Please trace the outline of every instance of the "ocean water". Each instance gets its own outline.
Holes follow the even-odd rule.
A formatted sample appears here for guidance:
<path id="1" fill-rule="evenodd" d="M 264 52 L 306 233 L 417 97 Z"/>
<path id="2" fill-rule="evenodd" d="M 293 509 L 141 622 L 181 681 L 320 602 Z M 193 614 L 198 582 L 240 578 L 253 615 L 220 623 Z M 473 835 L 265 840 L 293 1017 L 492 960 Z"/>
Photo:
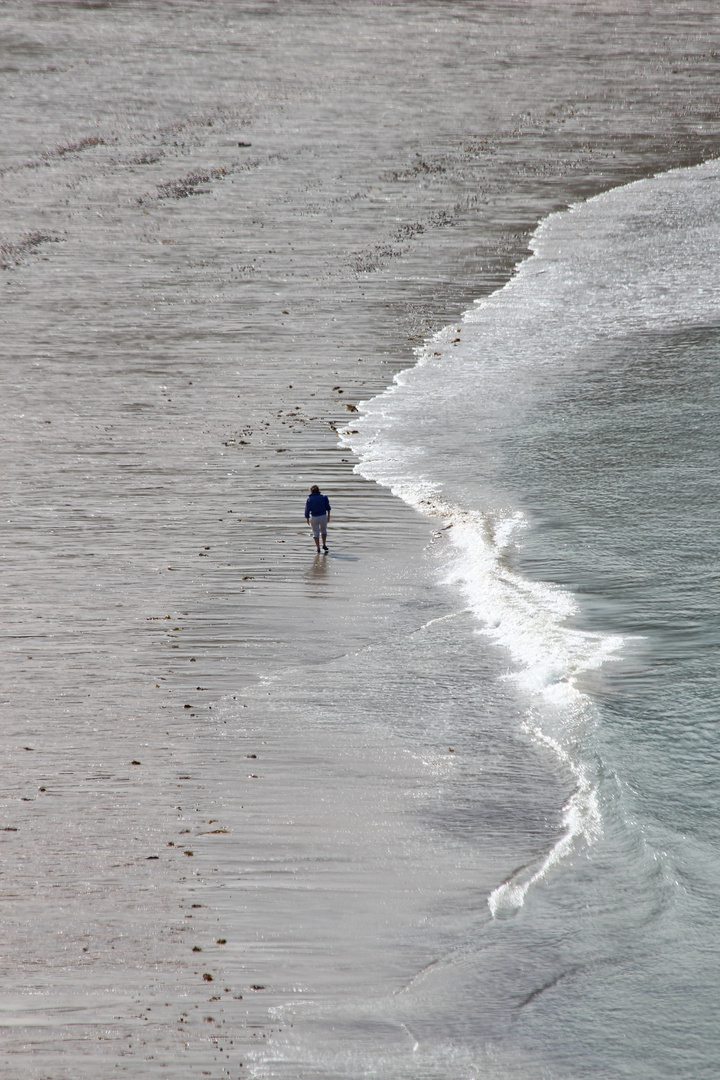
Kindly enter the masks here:
<path id="1" fill-rule="evenodd" d="M 715 1077 L 720 1066 L 715 1005 L 720 989 L 720 966 L 714 925 L 720 892 L 720 816 L 715 793 L 718 765 L 718 485 L 720 167 L 713 163 L 633 183 L 544 220 L 533 239 L 533 254 L 503 291 L 481 301 L 420 351 L 417 366 L 398 375 L 392 389 L 365 404 L 352 444 L 363 472 L 438 521 L 435 571 L 456 600 L 457 618 L 445 621 L 447 637 L 424 657 L 428 672 L 443 680 L 451 654 L 470 656 L 480 641 L 485 660 L 456 692 L 467 744 L 473 727 L 520 732 L 545 753 L 548 770 L 567 777 L 571 788 L 551 835 L 522 865 L 488 888 L 473 918 L 468 918 L 394 1010 L 418 1042 L 403 1067 L 379 1063 L 372 1054 L 349 1075 L 627 1077 Z M 500 759 L 483 775 L 483 748 L 474 747 L 467 769 L 477 768 L 472 844 L 492 835 L 499 822 L 481 806 L 489 785 L 502 782 Z M 412 710 L 418 742 L 428 737 L 421 708 Z M 387 706 L 390 727 L 400 713 L 390 687 Z M 527 802 L 543 795 L 538 775 L 532 775 Z M 478 702 L 489 695 L 493 700 L 483 717 Z M 465 776 L 468 801 L 475 785 Z"/>

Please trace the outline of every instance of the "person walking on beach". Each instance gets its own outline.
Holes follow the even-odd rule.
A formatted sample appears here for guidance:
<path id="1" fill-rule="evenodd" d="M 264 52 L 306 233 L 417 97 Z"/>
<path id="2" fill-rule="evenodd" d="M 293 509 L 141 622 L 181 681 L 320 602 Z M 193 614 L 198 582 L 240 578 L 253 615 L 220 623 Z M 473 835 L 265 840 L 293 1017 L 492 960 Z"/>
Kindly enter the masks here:
<path id="1" fill-rule="evenodd" d="M 322 550 L 327 553 L 327 527 L 329 523 L 331 506 L 328 497 L 320 492 L 318 485 L 313 485 L 306 501 L 305 510 L 306 522 L 311 525 L 318 555 L 320 551 L 320 537 L 322 537 Z"/>

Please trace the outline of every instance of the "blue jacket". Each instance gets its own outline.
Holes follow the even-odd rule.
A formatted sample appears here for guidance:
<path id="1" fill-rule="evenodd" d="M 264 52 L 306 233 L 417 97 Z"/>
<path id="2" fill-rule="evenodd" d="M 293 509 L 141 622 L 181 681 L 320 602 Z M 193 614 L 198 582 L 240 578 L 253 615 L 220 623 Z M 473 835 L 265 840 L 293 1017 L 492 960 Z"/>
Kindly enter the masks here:
<path id="1" fill-rule="evenodd" d="M 329 512 L 331 508 L 328 497 L 320 493 L 310 495 L 307 499 L 305 507 L 305 517 L 308 518 L 311 516 L 320 516 Z"/>

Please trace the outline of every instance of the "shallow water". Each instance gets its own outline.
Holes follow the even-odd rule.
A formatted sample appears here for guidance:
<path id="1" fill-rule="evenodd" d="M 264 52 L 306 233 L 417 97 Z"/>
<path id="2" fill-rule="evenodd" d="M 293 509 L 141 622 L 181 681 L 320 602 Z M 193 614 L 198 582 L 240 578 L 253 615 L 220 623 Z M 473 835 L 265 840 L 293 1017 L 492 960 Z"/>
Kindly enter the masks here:
<path id="1" fill-rule="evenodd" d="M 719 689 L 713 658 L 717 645 L 716 505 L 718 333 L 717 329 L 718 167 L 711 165 L 621 188 L 543 223 L 534 242 L 535 254 L 506 289 L 481 303 L 427 347 L 416 368 L 397 377 L 396 387 L 367 405 L 356 446 L 363 471 L 444 520 L 456 555 L 449 574 L 479 621 L 478 632 L 508 649 L 527 701 L 523 726 L 570 770 L 576 782 L 556 844 L 491 893 L 488 900 L 505 966 L 491 997 L 497 1009 L 506 993 L 507 1029 L 492 1034 L 511 1055 L 521 1048 L 558 1076 L 711 1076 L 718 1068 L 713 1003 L 717 995 L 715 951 L 709 929 L 717 899 L 717 817 L 712 792 L 717 760 L 713 736 Z M 475 1008 L 486 979 L 487 936 L 481 933 L 456 983 L 455 1012 L 437 1025 L 472 1043 L 489 1035 Z M 512 973 L 521 956 L 524 969 L 542 958 L 551 971 L 520 1001 Z"/>

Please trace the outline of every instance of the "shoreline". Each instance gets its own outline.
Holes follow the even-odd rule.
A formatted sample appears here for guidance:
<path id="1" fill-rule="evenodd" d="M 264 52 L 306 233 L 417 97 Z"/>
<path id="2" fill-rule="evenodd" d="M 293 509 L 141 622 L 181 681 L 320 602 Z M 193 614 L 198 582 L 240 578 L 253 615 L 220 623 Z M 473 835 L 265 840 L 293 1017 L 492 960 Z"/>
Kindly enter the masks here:
<path id="1" fill-rule="evenodd" d="M 354 458 L 332 432 L 352 425 L 352 407 L 387 388 L 395 372 L 413 364 L 413 348 L 510 278 L 539 219 L 569 203 L 648 174 L 720 155 L 711 58 L 720 39 L 720 16 L 706 3 L 704 22 L 663 3 L 649 26 L 638 11 L 586 13 L 563 3 L 527 13 L 470 5 L 344 4 L 211 9 L 199 23 L 191 4 L 166 22 L 160 8 L 126 24 L 110 11 L 86 18 L 87 45 L 67 46 L 83 13 L 70 8 L 10 29 L 42 43 L 11 76 L 15 101 L 5 140 L 5 174 L 7 205 L 0 238 L 17 259 L 5 269 L 11 469 L 7 580 L 11 596 L 5 755 L 16 766 L 6 805 L 7 839 L 24 845 L 7 921 L 17 928 L 9 947 L 23 991 L 5 999 L 14 1030 L 2 1059 L 10 1076 L 38 1076 L 53 1063 L 59 1076 L 93 1075 L 128 1036 L 127 1066 L 153 1050 L 148 1078 L 166 1066 L 198 1076 L 221 1039 L 247 1040 L 248 1008 L 257 1022 L 268 1006 L 251 990 L 238 942 L 206 950 L 226 978 L 214 1009 L 217 1026 L 178 1018 L 215 997 L 178 926 L 192 914 L 196 941 L 212 938 L 215 909 L 190 911 L 190 886 L 205 891 L 224 873 L 216 815 L 227 773 L 219 713 L 245 688 L 254 693 L 283 671 L 370 646 L 379 624 L 410 601 L 406 566 L 420 558 L 433 526 L 388 493 L 353 473 Z M 334 504 L 328 570 L 317 576 L 301 507 L 310 482 L 319 482 Z M 159 104 L 139 106 L 148 60 L 135 50 L 153 29 L 170 43 L 153 54 Z M 172 1024 L 146 1022 L 136 1006 L 150 985 L 173 1003 Z M 52 895 L 32 891 L 58 873 L 68 919 L 44 930 Z M 118 1017 L 96 1007 L 105 987 L 126 986 Z M 203 72 L 184 36 L 192 32 L 213 53 L 213 71 Z M 70 1034 L 58 1018 L 69 999 L 86 1025 Z M 192 74 L 184 99 L 174 84 L 179 56 Z M 42 1004 L 25 1025 L 19 1001 L 32 1000 L 40 983 Z M 83 1059 L 98 1026 L 108 1030 L 108 1046 Z M 128 49 L 128 70 L 112 67 L 118 42 Z M 28 1071 L 27 1046 L 39 1051 L 37 1073 Z M 21 244 L 43 229 L 58 241 Z M 135 905 L 138 886 L 148 891 L 140 919 Z M 281 782 L 272 814 L 285 813 Z M 291 745 L 278 773 L 292 768 Z M 168 185 L 186 178 L 186 196 Z"/>

